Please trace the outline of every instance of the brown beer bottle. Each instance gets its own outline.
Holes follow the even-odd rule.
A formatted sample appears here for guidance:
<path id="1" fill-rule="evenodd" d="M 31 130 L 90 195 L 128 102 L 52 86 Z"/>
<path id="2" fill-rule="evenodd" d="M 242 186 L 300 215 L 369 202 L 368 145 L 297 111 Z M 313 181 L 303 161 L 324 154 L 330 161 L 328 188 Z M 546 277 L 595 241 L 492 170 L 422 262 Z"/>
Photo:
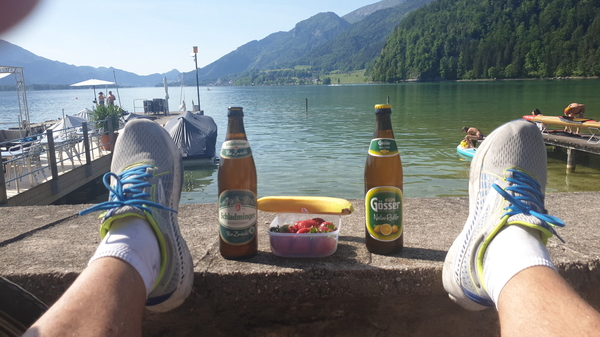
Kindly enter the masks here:
<path id="1" fill-rule="evenodd" d="M 399 252 L 403 247 L 403 174 L 402 165 L 392 128 L 391 117 L 391 105 L 382 105 L 375 105 L 376 122 L 374 136 L 370 144 L 364 173 L 366 226 L 365 228 L 366 246 L 369 252 L 386 255 Z"/>
<path id="2" fill-rule="evenodd" d="M 243 107 L 229 107 L 228 112 L 228 127 L 226 137 L 220 152 L 220 163 L 218 173 L 220 254 L 226 259 L 240 259 L 247 258 L 257 255 L 257 175 L 251 149 L 245 133 L 243 121 Z"/>

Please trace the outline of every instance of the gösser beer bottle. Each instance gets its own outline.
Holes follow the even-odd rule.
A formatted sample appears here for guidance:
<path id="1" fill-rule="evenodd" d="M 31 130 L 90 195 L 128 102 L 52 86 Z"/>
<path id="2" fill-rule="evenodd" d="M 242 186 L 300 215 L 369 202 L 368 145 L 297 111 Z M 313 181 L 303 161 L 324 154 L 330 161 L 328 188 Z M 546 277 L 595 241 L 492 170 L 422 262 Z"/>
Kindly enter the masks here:
<path id="1" fill-rule="evenodd" d="M 403 203 L 403 175 L 402 164 L 394 136 L 390 117 L 391 113 L 391 105 L 376 105 L 376 120 L 374 136 L 370 144 L 364 173 L 366 226 L 365 230 L 366 238 L 366 247 L 370 252 L 380 254 L 391 254 L 399 252 L 403 247 L 403 213 L 402 209 Z"/>
<path id="2" fill-rule="evenodd" d="M 221 158 L 218 172 L 220 253 L 225 259 L 240 259 L 252 257 L 257 253 L 257 180 L 256 170 L 250 146 L 246 136 L 243 121 L 243 107 L 229 107 L 228 112 L 228 127 L 225 141 L 222 146 L 220 154 Z"/>

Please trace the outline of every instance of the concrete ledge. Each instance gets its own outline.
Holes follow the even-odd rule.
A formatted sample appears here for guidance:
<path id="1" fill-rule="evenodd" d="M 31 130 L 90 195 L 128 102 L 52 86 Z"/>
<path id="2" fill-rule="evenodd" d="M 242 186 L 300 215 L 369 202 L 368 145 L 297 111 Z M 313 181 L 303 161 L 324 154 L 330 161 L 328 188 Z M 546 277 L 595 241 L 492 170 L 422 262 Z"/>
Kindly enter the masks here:
<path id="1" fill-rule="evenodd" d="M 285 259 L 271 255 L 266 228 L 274 214 L 259 212 L 259 255 L 244 262 L 223 260 L 218 251 L 217 204 L 181 205 L 179 215 L 180 226 L 190 248 L 195 263 L 195 285 L 192 295 L 182 306 L 169 313 L 161 314 L 146 313 L 143 335 L 150 336 L 393 336 L 456 336 L 475 335 L 498 336 L 499 330 L 495 310 L 490 309 L 479 312 L 466 311 L 450 301 L 442 286 L 441 273 L 446 251 L 460 231 L 468 214 L 468 198 L 405 199 L 405 250 L 397 256 L 381 256 L 368 253 L 364 245 L 364 206 L 362 200 L 354 200 L 355 213 L 344 217 L 338 249 L 334 255 L 321 259 Z M 21 285 L 48 304 L 53 304 L 84 268 L 99 242 L 97 213 L 80 217 L 75 214 L 87 205 L 0 207 L 0 274 Z M 596 230 L 600 205 L 600 192 L 583 192 L 548 195 L 546 203 L 549 213 L 562 219 L 568 224 L 559 234 L 568 242 L 564 245 L 554 237 L 548 245 L 553 259 L 561 273 L 576 290 L 596 308 L 600 308 L 600 231 Z M 97 295 L 102 296 L 101 279 Z"/>

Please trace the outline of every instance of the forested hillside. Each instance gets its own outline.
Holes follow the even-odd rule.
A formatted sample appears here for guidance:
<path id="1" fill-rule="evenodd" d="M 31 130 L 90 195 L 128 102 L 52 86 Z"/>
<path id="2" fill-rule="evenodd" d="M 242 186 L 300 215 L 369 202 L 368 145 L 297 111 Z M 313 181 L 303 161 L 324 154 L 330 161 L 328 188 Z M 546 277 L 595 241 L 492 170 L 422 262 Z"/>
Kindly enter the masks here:
<path id="1" fill-rule="evenodd" d="M 431 80 L 442 79 L 509 78 L 581 76 L 600 76 L 600 0 L 438 0 L 413 12 L 401 22 L 389 38 L 371 73 L 374 81 L 391 82 L 410 79 Z"/>
<path id="2" fill-rule="evenodd" d="M 288 66 L 295 60 L 303 56 L 316 46 L 330 40 L 350 26 L 348 22 L 331 12 L 317 14 L 296 24 L 294 28 L 288 32 L 280 32 L 274 33 L 258 41 L 252 41 L 199 70 L 199 76 L 201 80 L 212 79 L 255 69 L 275 69 Z M 190 82 L 194 76 L 193 72 L 184 74 Z"/>
<path id="3" fill-rule="evenodd" d="M 345 15 L 341 17 L 350 23 L 353 24 L 362 20 L 367 17 L 373 13 L 383 9 L 390 8 L 398 5 L 408 0 L 381 0 L 381 1 L 368 5 L 364 6 Z"/>
<path id="4" fill-rule="evenodd" d="M 364 69 L 369 62 L 373 62 L 381 52 L 386 40 L 393 30 L 404 18 L 410 12 L 432 1 L 433 0 L 403 0 L 399 5 L 374 12 L 350 27 L 329 41 L 320 45 L 303 57 L 294 62 L 298 65 L 310 65 L 326 71 L 338 70 L 345 71 Z M 381 5 L 385 2 L 379 2 L 374 5 Z"/>

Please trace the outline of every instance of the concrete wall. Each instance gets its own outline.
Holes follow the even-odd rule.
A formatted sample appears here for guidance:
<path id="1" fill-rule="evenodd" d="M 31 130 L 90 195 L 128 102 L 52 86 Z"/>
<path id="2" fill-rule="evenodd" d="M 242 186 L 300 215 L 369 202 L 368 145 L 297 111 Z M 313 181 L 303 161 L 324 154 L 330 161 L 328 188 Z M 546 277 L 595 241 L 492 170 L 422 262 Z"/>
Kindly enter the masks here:
<path id="1" fill-rule="evenodd" d="M 405 199 L 405 250 L 394 257 L 369 254 L 364 245 L 364 200 L 353 200 L 356 212 L 344 218 L 337 252 L 330 257 L 318 259 L 285 259 L 271 254 L 266 229 L 274 214 L 259 212 L 259 254 L 246 261 L 223 260 L 218 251 L 217 204 L 182 205 L 179 212 L 180 226 L 194 258 L 195 284 L 191 296 L 181 307 L 164 314 L 146 313 L 143 327 L 145 336 L 468 336 L 499 336 L 499 328 L 494 308 L 478 312 L 466 311 L 449 300 L 441 282 L 442 265 L 447 250 L 463 225 L 468 213 L 468 198 Z M 82 271 L 99 242 L 97 213 L 80 217 L 75 214 L 86 205 L 73 206 L 0 207 L 0 274 L 20 284 L 48 304 L 52 304 Z M 549 194 L 546 205 L 550 213 L 563 219 L 568 225 L 559 232 L 568 243 L 564 244 L 553 237 L 547 246 L 561 273 L 574 288 L 596 307 L 600 309 L 600 239 L 600 233 L 595 228 L 600 201 L 600 193 Z M 97 295 L 102 296 L 101 279 Z"/>

